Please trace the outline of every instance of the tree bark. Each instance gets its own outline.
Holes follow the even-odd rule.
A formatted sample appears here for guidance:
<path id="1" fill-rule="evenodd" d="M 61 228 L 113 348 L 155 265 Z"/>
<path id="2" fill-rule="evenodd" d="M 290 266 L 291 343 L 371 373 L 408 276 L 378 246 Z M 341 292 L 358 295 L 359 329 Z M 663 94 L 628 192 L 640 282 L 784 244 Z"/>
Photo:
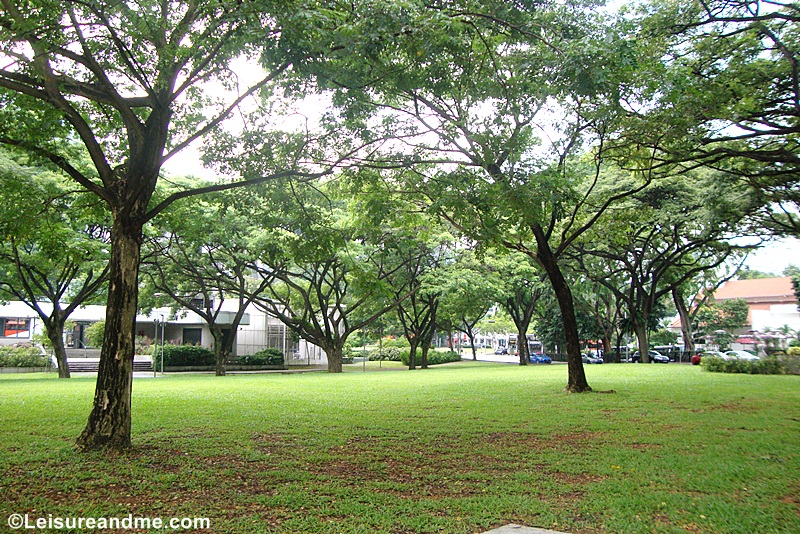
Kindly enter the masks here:
<path id="1" fill-rule="evenodd" d="M 650 363 L 649 348 L 649 342 L 647 332 L 647 327 L 646 322 L 635 321 L 633 325 L 634 331 L 637 338 L 638 345 L 641 361 L 643 363 Z"/>
<path id="2" fill-rule="evenodd" d="M 695 348 L 693 337 L 693 331 L 689 311 L 684 300 L 683 293 L 679 288 L 674 288 L 672 291 L 673 299 L 680 319 L 681 329 L 684 345 L 684 351 L 691 356 L 694 354 Z"/>
<path id="3" fill-rule="evenodd" d="M 418 342 L 410 342 L 409 357 L 409 370 L 416 370 L 416 350 L 418 346 Z"/>
<path id="4" fill-rule="evenodd" d="M 59 378 L 70 378 L 70 372 L 65 348 L 63 340 L 63 335 L 64 321 L 51 321 L 46 324 L 46 334 L 52 345 L 58 368 Z"/>
<path id="5" fill-rule="evenodd" d="M 518 339 L 519 365 L 528 365 L 530 355 L 529 347 L 527 341 L 527 328 L 522 328 L 517 324 L 518 332 Z"/>
<path id="6" fill-rule="evenodd" d="M 342 347 L 325 347 L 324 350 L 325 350 L 328 362 L 328 367 L 327 372 L 332 373 L 343 373 L 342 362 Z"/>
<path id="7" fill-rule="evenodd" d="M 139 264 L 141 249 L 141 226 L 126 224 L 122 217 L 115 217 L 111 233 L 111 260 L 105 331 L 93 406 L 87 425 L 75 444 L 82 450 L 95 450 L 104 448 L 119 449 L 131 447 L 131 401 L 135 322 L 137 310 Z"/>
<path id="8" fill-rule="evenodd" d="M 565 389 L 570 392 L 583 392 L 592 391 L 585 377 L 580 350 L 580 342 L 572 295 L 569 286 L 560 269 L 556 256 L 553 254 L 543 230 L 540 226 L 536 225 L 532 228 L 537 241 L 538 252 L 535 258 L 544 269 L 550 281 L 557 299 L 561 313 L 566 341 L 568 372 L 568 382 Z"/>

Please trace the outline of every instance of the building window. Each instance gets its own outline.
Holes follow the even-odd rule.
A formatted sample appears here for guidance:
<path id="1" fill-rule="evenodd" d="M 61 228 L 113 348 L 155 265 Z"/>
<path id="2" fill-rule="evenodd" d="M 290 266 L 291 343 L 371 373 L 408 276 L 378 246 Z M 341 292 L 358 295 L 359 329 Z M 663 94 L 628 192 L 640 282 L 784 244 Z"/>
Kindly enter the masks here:
<path id="1" fill-rule="evenodd" d="M 182 338 L 183 340 L 183 344 L 202 345 L 202 328 L 183 328 L 183 334 Z"/>
<path id="2" fill-rule="evenodd" d="M 2 337 L 11 338 L 30 338 L 30 319 L 24 318 L 0 318 L 0 333 L 2 333 Z"/>

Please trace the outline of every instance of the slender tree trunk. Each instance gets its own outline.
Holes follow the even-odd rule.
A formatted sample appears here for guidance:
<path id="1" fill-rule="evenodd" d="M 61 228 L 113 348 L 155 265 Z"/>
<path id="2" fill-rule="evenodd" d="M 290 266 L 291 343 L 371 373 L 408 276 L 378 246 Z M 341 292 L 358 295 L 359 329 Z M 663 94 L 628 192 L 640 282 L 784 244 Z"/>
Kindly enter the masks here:
<path id="1" fill-rule="evenodd" d="M 76 443 L 80 450 L 92 450 L 105 448 L 118 449 L 128 448 L 131 444 L 131 401 L 135 322 L 137 310 L 139 264 L 141 248 L 141 227 L 123 224 L 122 217 L 115 217 L 111 233 L 111 255 L 105 331 L 93 406 L 86 426 Z"/>
<path id="2" fill-rule="evenodd" d="M 649 350 L 649 343 L 646 323 L 641 321 L 636 321 L 633 325 L 634 331 L 637 338 L 639 351 L 642 363 L 650 363 Z"/>
<path id="3" fill-rule="evenodd" d="M 470 342 L 471 351 L 473 356 L 473 361 L 477 361 L 477 349 L 475 345 L 474 335 L 471 332 L 471 328 L 467 333 L 468 338 Z"/>
<path id="4" fill-rule="evenodd" d="M 680 288 L 674 288 L 672 291 L 673 299 L 680 319 L 682 336 L 684 343 L 684 351 L 690 355 L 694 355 L 695 347 L 693 340 L 693 330 L 688 310 Z"/>
<path id="5" fill-rule="evenodd" d="M 537 259 L 547 274 L 557 299 L 561 313 L 566 341 L 568 372 L 568 382 L 565 389 L 570 392 L 584 392 L 593 390 L 588 384 L 584 371 L 580 350 L 580 342 L 572 295 L 568 284 L 561 271 L 556 258 L 549 247 L 549 244 L 542 228 L 537 226 L 533 227 L 538 249 Z"/>
<path id="6" fill-rule="evenodd" d="M 519 365 L 528 365 L 530 355 L 529 347 L 527 341 L 527 329 L 523 329 L 517 326 L 518 329 Z"/>
<path id="7" fill-rule="evenodd" d="M 226 376 L 226 361 L 228 356 L 227 352 L 220 348 L 221 349 L 215 349 L 215 376 Z"/>
<path id="8" fill-rule="evenodd" d="M 212 329 L 212 336 L 214 340 L 215 368 L 215 376 L 226 376 L 226 361 L 230 351 L 226 345 L 226 341 L 224 333 L 217 329 Z"/>
<path id="9" fill-rule="evenodd" d="M 46 334 L 51 343 L 58 366 L 59 378 L 70 378 L 70 372 L 65 348 L 63 340 L 63 333 L 64 321 L 51 320 L 46 325 Z"/>
<path id="10" fill-rule="evenodd" d="M 416 370 L 416 350 L 418 346 L 418 343 L 415 336 L 414 341 L 410 341 L 409 358 L 409 370 Z"/>
<path id="11" fill-rule="evenodd" d="M 421 363 L 420 367 L 423 369 L 428 369 L 428 354 L 430 347 L 430 342 L 426 343 L 423 343 L 420 348 L 421 350 Z"/>

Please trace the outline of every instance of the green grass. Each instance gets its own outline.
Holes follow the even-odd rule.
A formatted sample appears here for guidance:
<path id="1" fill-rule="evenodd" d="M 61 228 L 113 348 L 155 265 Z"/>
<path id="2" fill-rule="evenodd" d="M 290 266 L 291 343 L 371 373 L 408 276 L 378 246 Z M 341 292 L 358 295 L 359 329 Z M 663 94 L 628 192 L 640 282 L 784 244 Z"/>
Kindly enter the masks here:
<path id="1" fill-rule="evenodd" d="M 690 365 L 604 365 L 585 368 L 591 385 L 598 390 L 616 389 L 616 394 L 565 394 L 566 366 L 517 366 L 463 362 L 422 371 L 364 372 L 358 363 L 342 374 L 179 375 L 135 380 L 133 408 L 134 450 L 123 454 L 78 454 L 72 447 L 88 416 L 94 389 L 94 378 L 55 379 L 52 375 L 0 375 L 0 532 L 9 513 L 27 513 L 32 517 L 113 516 L 210 517 L 213 532 L 435 532 L 474 533 L 510 523 L 585 533 L 718 532 L 800 532 L 800 377 L 790 376 L 730 375 L 704 372 Z"/>

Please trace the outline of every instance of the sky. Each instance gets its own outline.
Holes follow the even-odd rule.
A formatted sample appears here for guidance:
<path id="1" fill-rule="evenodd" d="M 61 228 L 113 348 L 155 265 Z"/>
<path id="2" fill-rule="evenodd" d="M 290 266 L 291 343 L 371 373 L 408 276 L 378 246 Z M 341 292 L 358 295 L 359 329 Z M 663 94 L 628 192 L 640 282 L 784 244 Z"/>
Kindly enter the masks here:
<path id="1" fill-rule="evenodd" d="M 744 265 L 751 269 L 774 274 L 781 275 L 784 269 L 791 264 L 800 266 L 800 240 L 792 238 L 793 239 L 783 239 L 770 244 L 754 253 L 750 254 Z"/>

